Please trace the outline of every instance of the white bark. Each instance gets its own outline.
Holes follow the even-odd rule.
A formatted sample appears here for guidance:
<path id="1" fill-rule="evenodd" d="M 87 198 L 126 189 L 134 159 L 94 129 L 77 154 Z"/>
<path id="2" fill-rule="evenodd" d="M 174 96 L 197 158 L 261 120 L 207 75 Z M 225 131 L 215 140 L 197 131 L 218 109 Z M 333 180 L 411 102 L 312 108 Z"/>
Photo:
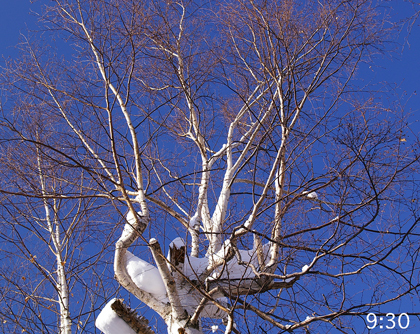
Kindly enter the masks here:
<path id="1" fill-rule="evenodd" d="M 171 307 L 171 316 L 178 321 L 184 320 L 187 316 L 182 306 L 174 278 L 172 277 L 166 262 L 166 258 L 164 256 L 162 252 L 159 244 L 156 239 L 151 239 L 149 242 L 149 246 L 161 276 L 166 288 L 166 290 Z"/>
<path id="2" fill-rule="evenodd" d="M 57 273 L 56 288 L 58 296 L 58 300 L 57 301 L 60 307 L 60 323 L 59 321 L 60 334 L 71 334 L 72 327 L 72 323 L 70 315 L 69 302 L 69 290 L 65 266 L 65 259 L 62 257 L 65 251 L 61 240 L 60 229 L 60 224 L 58 220 L 58 210 L 56 204 L 56 200 L 53 200 L 53 205 L 54 211 L 51 212 L 49 203 L 46 198 L 46 188 L 44 172 L 43 172 L 41 156 L 38 148 L 36 149 L 37 157 L 38 172 L 41 188 L 41 192 L 44 197 L 43 201 L 45 213 L 45 219 L 47 226 L 53 245 L 50 249 L 51 249 L 56 259 Z"/>

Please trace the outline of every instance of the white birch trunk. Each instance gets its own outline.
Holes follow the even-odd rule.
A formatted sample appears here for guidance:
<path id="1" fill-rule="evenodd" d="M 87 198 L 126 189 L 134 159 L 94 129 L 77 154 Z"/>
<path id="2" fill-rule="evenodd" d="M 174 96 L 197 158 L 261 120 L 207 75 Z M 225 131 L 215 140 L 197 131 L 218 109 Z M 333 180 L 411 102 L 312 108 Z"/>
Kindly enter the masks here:
<path id="1" fill-rule="evenodd" d="M 61 253 L 57 253 L 57 272 L 58 280 L 57 284 L 58 296 L 60 307 L 60 334 L 71 334 L 72 322 L 71 322 L 69 306 L 69 293 L 64 262 L 61 257 Z"/>
<path id="2" fill-rule="evenodd" d="M 56 205 L 56 200 L 53 200 L 53 204 L 54 211 L 52 214 L 51 212 L 49 204 L 46 198 L 46 192 L 45 177 L 43 173 L 41 157 L 37 148 L 37 157 L 38 173 L 40 181 L 42 195 L 44 196 L 43 202 L 45 213 L 45 220 L 47 224 L 47 230 L 49 231 L 53 246 L 52 251 L 56 257 L 57 269 L 56 289 L 58 294 L 58 301 L 60 308 L 59 317 L 60 315 L 59 334 L 71 334 L 72 322 L 71 323 L 69 304 L 69 291 L 66 274 L 65 265 L 65 260 L 63 257 L 63 248 L 60 233 L 60 224 L 57 215 L 58 209 Z"/>

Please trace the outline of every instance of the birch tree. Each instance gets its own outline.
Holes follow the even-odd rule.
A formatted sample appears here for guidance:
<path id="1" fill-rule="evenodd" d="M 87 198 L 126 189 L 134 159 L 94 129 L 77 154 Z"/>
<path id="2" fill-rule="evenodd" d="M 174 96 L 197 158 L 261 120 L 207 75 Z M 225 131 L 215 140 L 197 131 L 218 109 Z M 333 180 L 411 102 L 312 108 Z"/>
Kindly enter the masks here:
<path id="1" fill-rule="evenodd" d="M 106 255 L 107 238 L 97 231 L 98 217 L 95 213 L 99 205 L 95 198 L 83 194 L 84 189 L 90 182 L 81 174 L 75 173 L 67 168 L 63 159 L 55 160 L 57 156 L 54 151 L 58 144 L 61 150 L 65 150 L 65 141 L 57 142 L 62 136 L 49 130 L 56 125 L 51 117 L 48 126 L 39 120 L 43 117 L 37 114 L 40 106 L 31 105 L 32 117 L 26 120 L 16 116 L 11 123 L 3 123 L 1 157 L 2 187 L 1 214 L 2 227 L 0 233 L 2 266 L 0 271 L 1 279 L 1 306 L 0 313 L 3 333 L 65 333 L 86 332 L 94 318 L 93 313 L 98 306 L 98 295 L 106 296 L 106 278 L 101 278 L 101 273 L 106 272 L 107 268 L 99 254 Z M 19 139 L 11 137 L 18 128 L 22 129 Z M 70 299 L 74 302 L 70 311 Z M 17 129 L 13 123 L 19 124 Z"/>
<path id="2" fill-rule="evenodd" d="M 40 197 L 57 267 L 57 291 L 60 301 L 60 329 L 64 334 L 70 325 L 66 312 L 72 309 L 65 296 L 67 289 L 60 281 L 64 267 L 52 211 L 59 200 L 80 201 L 87 198 L 101 201 L 97 212 L 111 212 L 101 228 L 115 243 L 112 249 L 115 279 L 125 290 L 155 312 L 170 333 L 239 332 L 321 332 L 334 328 L 343 332 L 356 331 L 355 318 L 363 322 L 368 313 L 382 314 L 386 306 L 418 293 L 418 214 L 415 176 L 418 171 L 418 144 L 416 135 L 408 129 L 406 111 L 396 104 L 381 104 L 382 94 L 374 94 L 356 80 L 359 70 L 385 48 L 391 30 L 382 10 L 369 1 L 197 1 L 55 0 L 42 19 L 59 42 L 58 49 L 70 47 L 74 55 L 61 58 L 30 40 L 22 44 L 23 60 L 9 65 L 4 77 L 10 96 L 20 96 L 13 113 L 33 120 L 28 104 L 41 104 L 42 123 L 52 118 L 63 139 L 53 145 L 42 137 L 25 135 L 25 126 L 16 126 L 7 111 L 2 125 L 8 129 L 8 139 L 32 145 L 36 153 L 48 147 L 49 154 L 35 153 Z M 145 319 L 136 317 L 113 299 L 96 319 L 97 328 L 106 333 L 154 332 Z M 84 177 L 76 193 L 48 188 L 43 171 L 44 161 L 53 161 Z M 59 181 L 69 184 L 76 181 L 64 172 Z M 24 196 L 24 191 L 16 187 L 10 194 Z M 394 312 L 417 314 L 410 308 Z M 150 253 L 136 252 L 138 245 Z"/>

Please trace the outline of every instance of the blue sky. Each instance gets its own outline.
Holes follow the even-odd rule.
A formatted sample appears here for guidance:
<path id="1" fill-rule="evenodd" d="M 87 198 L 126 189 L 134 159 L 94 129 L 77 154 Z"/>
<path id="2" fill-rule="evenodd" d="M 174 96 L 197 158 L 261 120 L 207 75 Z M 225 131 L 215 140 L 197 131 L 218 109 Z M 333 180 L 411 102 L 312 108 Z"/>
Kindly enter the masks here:
<path id="1" fill-rule="evenodd" d="M 403 101 L 407 101 L 406 106 L 408 110 L 419 111 L 420 101 L 420 68 L 419 64 L 420 48 L 420 21 L 419 21 L 411 27 L 411 34 L 407 37 L 407 32 L 408 26 L 406 25 L 401 32 L 399 41 L 400 45 L 399 49 L 395 54 L 377 62 L 375 67 L 363 69 L 362 73 L 364 80 L 377 82 L 381 82 L 385 81 L 398 87 L 397 92 Z M 0 14 L 0 47 L 1 65 L 5 64 L 3 58 L 13 57 L 17 55 L 14 46 L 18 44 L 23 35 L 28 35 L 28 30 L 37 29 L 37 13 L 42 12 L 42 5 L 49 2 L 42 0 L 0 0 L 1 7 Z M 413 12 L 412 5 L 402 0 L 395 1 L 386 1 L 387 5 L 392 5 L 392 10 L 388 13 L 394 18 L 401 18 L 406 16 Z M 420 10 L 420 3 L 417 9 Z M 415 128 L 420 128 L 418 124 Z"/>
<path id="2" fill-rule="evenodd" d="M 18 43 L 22 34 L 26 35 L 29 27 L 29 29 L 35 29 L 37 18 L 31 11 L 38 12 L 41 6 L 41 3 L 27 0 L 15 0 L 11 1 L 7 0 L 0 0 L 1 5 L 0 16 L 0 55 L 3 57 L 8 57 L 15 56 L 16 53 L 13 47 Z"/>

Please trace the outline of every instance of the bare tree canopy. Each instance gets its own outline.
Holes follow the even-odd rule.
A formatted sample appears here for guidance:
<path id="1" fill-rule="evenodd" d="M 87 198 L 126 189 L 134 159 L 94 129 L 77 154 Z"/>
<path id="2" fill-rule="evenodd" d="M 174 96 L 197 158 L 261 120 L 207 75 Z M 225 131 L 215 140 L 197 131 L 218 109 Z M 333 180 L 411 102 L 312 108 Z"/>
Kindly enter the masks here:
<path id="1" fill-rule="evenodd" d="M 356 333 L 377 326 L 389 311 L 396 315 L 387 324 L 401 330 L 419 320 L 411 299 L 419 300 L 420 273 L 418 260 L 420 236 L 418 199 L 419 141 L 408 120 L 410 115 L 390 91 L 378 91 L 357 80 L 364 65 L 390 49 L 396 27 L 387 16 L 382 3 L 364 0 L 242 1 L 53 0 L 41 18 L 45 30 L 20 44 L 21 57 L 8 62 L 0 77 L 3 92 L 0 138 L 1 269 L 0 315 L 4 332 L 53 333 L 171 333 Z"/>

